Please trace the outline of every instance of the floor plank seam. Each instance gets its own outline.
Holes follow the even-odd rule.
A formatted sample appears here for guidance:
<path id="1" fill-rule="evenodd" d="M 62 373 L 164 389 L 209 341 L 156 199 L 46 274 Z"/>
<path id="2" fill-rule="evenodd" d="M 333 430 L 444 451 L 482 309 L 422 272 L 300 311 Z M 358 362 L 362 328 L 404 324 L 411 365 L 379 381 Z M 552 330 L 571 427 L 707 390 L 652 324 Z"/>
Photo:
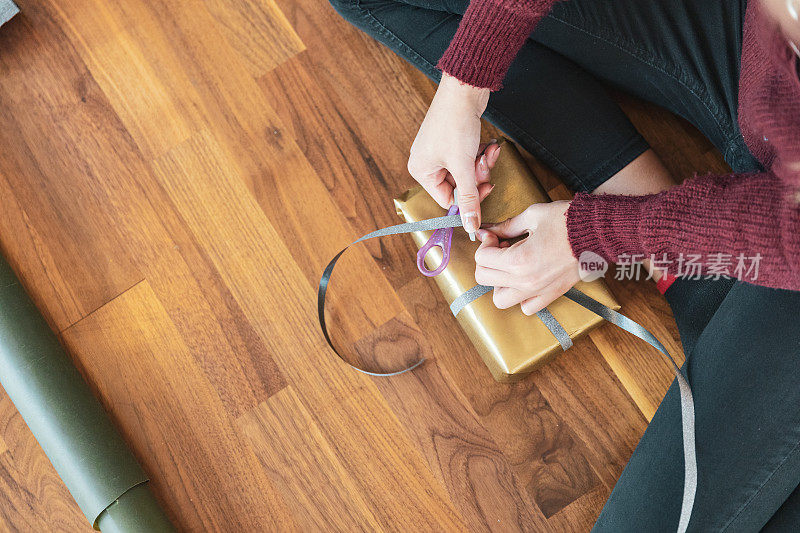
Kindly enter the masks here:
<path id="1" fill-rule="evenodd" d="M 137 286 L 146 281 L 146 278 L 142 278 L 129 287 L 107 301 L 101 305 L 97 307 L 78 320 L 59 331 L 59 334 L 62 335 L 70 329 L 79 324 L 86 319 L 90 317 L 101 309 L 113 302 L 128 292 L 136 288 Z"/>

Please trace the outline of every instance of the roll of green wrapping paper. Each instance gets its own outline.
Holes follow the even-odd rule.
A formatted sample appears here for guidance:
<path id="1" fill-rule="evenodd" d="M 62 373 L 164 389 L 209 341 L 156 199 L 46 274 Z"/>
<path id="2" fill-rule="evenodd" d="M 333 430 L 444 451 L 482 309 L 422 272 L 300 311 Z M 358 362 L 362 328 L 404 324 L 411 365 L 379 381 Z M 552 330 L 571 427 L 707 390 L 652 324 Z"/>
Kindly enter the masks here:
<path id="1" fill-rule="evenodd" d="M 173 531 L 171 524 L 157 504 L 147 485 L 148 478 L 120 435 L 45 321 L 34 305 L 5 259 L 0 254 L 0 382 L 92 526 L 105 532 L 147 532 Z"/>

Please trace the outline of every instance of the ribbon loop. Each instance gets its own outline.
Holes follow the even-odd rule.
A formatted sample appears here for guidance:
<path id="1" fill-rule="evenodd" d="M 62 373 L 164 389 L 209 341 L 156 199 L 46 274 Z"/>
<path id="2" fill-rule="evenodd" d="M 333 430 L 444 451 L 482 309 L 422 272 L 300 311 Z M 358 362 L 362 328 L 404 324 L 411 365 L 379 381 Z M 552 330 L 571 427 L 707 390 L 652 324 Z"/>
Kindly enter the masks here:
<path id="1" fill-rule="evenodd" d="M 648 343 L 668 358 L 672 365 L 679 386 L 681 409 L 685 472 L 683 498 L 677 533 L 685 533 L 690 519 L 696 494 L 698 476 L 695 437 L 695 417 L 693 397 L 688 381 L 668 351 L 654 335 L 638 323 L 597 301 L 576 289 L 572 288 L 565 293 L 566 297 L 615 325 Z M 426 360 L 423 358 L 406 368 L 393 372 L 384 373 L 368 371 L 348 363 L 334 346 L 329 335 L 325 319 L 325 304 L 327 291 L 333 270 L 338 260 L 350 246 L 369 239 L 391 235 L 458 227 L 462 225 L 459 214 L 440 217 L 396 225 L 374 231 L 356 240 L 337 254 L 326 267 L 319 282 L 318 293 L 318 311 L 320 327 L 328 344 L 337 356 L 354 369 L 365 374 L 378 377 L 396 376 L 415 369 Z M 562 326 L 546 308 L 536 313 L 565 350 L 572 346 L 572 340 Z M 493 287 L 476 285 L 456 298 L 450 305 L 451 312 L 456 316 L 470 303 L 493 289 Z"/>
<path id="2" fill-rule="evenodd" d="M 406 223 L 391 226 L 374 231 L 359 238 L 343 249 L 330 261 L 324 270 L 318 286 L 318 319 L 323 334 L 329 346 L 339 358 L 355 370 L 365 374 L 377 377 L 387 377 L 396 376 L 415 369 L 425 361 L 424 357 L 412 365 L 400 370 L 392 372 L 374 372 L 363 369 L 349 363 L 335 347 L 330 337 L 327 327 L 325 315 L 325 307 L 327 291 L 332 274 L 336 264 L 341 257 L 351 246 L 369 239 L 393 235 L 411 233 L 418 231 L 427 231 L 440 229 L 461 227 L 462 223 L 459 215 L 450 215 L 416 222 Z"/>

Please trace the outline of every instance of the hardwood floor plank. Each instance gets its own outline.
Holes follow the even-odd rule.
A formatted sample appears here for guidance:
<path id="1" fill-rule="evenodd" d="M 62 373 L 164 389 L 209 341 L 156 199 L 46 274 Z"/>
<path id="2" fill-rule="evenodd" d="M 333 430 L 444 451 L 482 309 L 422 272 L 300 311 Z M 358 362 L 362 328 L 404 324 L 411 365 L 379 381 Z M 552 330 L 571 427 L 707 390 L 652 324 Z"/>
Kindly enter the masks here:
<path id="1" fill-rule="evenodd" d="M 383 140 L 372 137 L 373 131 L 363 132 L 360 124 L 351 114 L 346 104 L 340 101 L 328 75 L 316 67 L 309 53 L 304 53 L 287 62 L 259 79 L 260 86 L 271 101 L 284 127 L 283 136 L 293 139 L 321 180 L 338 209 L 360 236 L 375 229 L 399 223 L 392 200 L 415 183 L 402 166 L 392 166 L 401 158 Z M 364 244 L 392 284 L 404 284 L 419 275 L 414 260 L 416 249 L 411 241 L 405 237 L 369 242 Z M 286 174 L 277 174 L 276 180 L 286 180 Z M 408 147 L 399 155 L 406 158 Z"/>
<path id="2" fill-rule="evenodd" d="M 389 379 L 378 379 L 374 382 L 429 463 L 430 468 L 473 531 L 542 531 L 548 529 L 544 517 L 530 502 L 512 467 L 452 379 L 438 362 L 425 336 L 405 312 L 358 341 L 356 348 L 362 355 L 363 360 L 385 365 L 387 361 L 403 361 L 407 365 L 424 356 L 428 361 L 414 371 Z M 387 368 L 401 368 L 400 363 Z"/>
<path id="3" fill-rule="evenodd" d="M 246 530 L 296 530 L 296 525 L 282 499 L 269 482 L 249 446 L 239 435 L 234 422 L 227 414 L 217 394 L 204 377 L 182 338 L 146 280 L 62 333 L 68 349 L 81 354 L 81 369 L 91 383 L 103 383 L 99 398 L 113 418 L 117 421 L 124 436 L 150 476 L 153 489 L 169 516 L 181 527 L 188 530 L 227 531 L 232 523 Z"/>
<path id="4" fill-rule="evenodd" d="M 297 175 L 264 182 L 265 188 L 256 193 L 259 204 L 293 257 L 301 259 L 297 263 L 311 287 L 316 286 L 324 269 L 332 257 L 360 236 L 351 229 L 330 197 L 322 183 L 312 171 L 300 180 Z M 330 292 L 328 307 L 333 338 L 342 345 L 347 345 L 390 319 L 402 309 L 402 304 L 384 276 L 380 267 L 373 262 L 365 246 L 360 244 L 353 247 L 339 262 L 333 278 L 336 289 Z"/>
<path id="5" fill-rule="evenodd" d="M 267 72 L 306 48 L 303 43 L 273 0 L 240 0 L 232 3 L 220 0 L 203 0 L 210 12 L 219 22 L 228 41 L 244 57 L 252 76 L 257 77 Z"/>
<path id="6" fill-rule="evenodd" d="M 646 427 L 646 421 L 623 385 L 590 339 L 585 338 L 574 344 L 572 348 L 538 371 L 531 377 L 554 410 L 567 421 L 578 439 L 582 441 L 584 455 L 610 493 Z"/>
<path id="7" fill-rule="evenodd" d="M 197 110 L 222 142 L 235 156 L 235 162 L 245 180 L 282 233 L 287 245 L 302 247 L 292 249 L 293 254 L 304 255 L 315 249 L 315 262 L 300 262 L 310 279 L 318 277 L 326 261 L 339 250 L 332 247 L 345 244 L 356 237 L 347 231 L 347 238 L 338 239 L 329 217 L 322 217 L 330 203 L 323 188 L 317 187 L 319 193 L 307 202 L 296 202 L 291 200 L 317 192 L 312 186 L 320 181 L 291 140 L 272 139 L 282 126 L 252 78 L 244 69 L 235 52 L 224 44 L 223 36 L 215 32 L 218 26 L 200 2 L 155 2 L 151 3 L 128 2 L 111 15 L 120 19 L 135 19 L 139 22 L 129 33 L 143 51 L 142 56 L 155 65 L 175 63 L 174 70 L 186 70 L 187 78 L 176 77 L 170 88 L 176 101 L 180 83 L 188 84 L 189 78 L 200 81 L 188 88 L 188 94 L 202 102 L 203 108 Z M 380 273 L 373 269 L 372 274 L 359 279 L 360 284 L 344 280 L 342 301 L 354 299 L 365 309 L 360 322 L 354 318 L 344 323 L 351 338 L 358 338 L 369 328 L 386 320 L 400 308 L 397 300 L 369 298 L 356 299 L 359 293 L 366 290 L 368 294 L 390 294 Z M 331 310 L 336 313 L 341 306 L 334 296 Z M 154 34 L 163 45 L 156 46 L 148 42 Z M 168 77 L 167 72 L 159 72 L 158 77 Z M 138 120 L 150 122 L 145 115 Z M 312 224 L 320 231 L 312 233 Z"/>
<path id="8" fill-rule="evenodd" d="M 585 533 L 590 530 L 592 525 L 597 519 L 603 506 L 608 498 L 610 491 L 601 485 L 581 497 L 551 517 L 549 523 L 554 531 L 563 532 Z"/>
<path id="9" fill-rule="evenodd" d="M 551 407 L 530 378 L 514 384 L 495 383 L 480 358 L 453 318 L 442 296 L 428 280 L 418 279 L 399 291 L 416 324 L 425 324 L 425 331 L 441 364 L 453 378 L 514 469 L 529 496 L 537 505 L 545 516 L 549 517 L 600 483 L 599 479 L 584 455 L 583 445 L 572 432 L 569 421 L 562 419 Z"/>
<path id="10" fill-rule="evenodd" d="M 225 46 L 223 36 L 215 33 L 217 25 L 201 3 L 129 2 L 108 14 L 116 20 L 136 19 L 137 23 L 128 32 L 140 50 L 142 59 L 156 65 L 174 65 L 168 73 L 160 70 L 154 76 L 168 80 L 171 100 L 177 100 L 181 84 L 189 86 L 188 79 L 200 80 L 185 92 L 200 102 L 197 111 L 232 153 L 249 186 L 280 230 L 288 246 L 303 245 L 300 249 L 291 249 L 294 254 L 300 255 L 313 249 L 325 255 L 324 261 L 337 252 L 327 244 L 343 246 L 355 236 L 347 232 L 348 239 L 336 239 L 330 220 L 319 216 L 329 202 L 326 194 L 317 194 L 312 202 L 293 202 L 291 195 L 307 196 L 319 180 L 291 140 L 272 139 L 282 127 L 279 120 L 233 50 Z M 362 290 L 370 294 L 390 294 L 380 273 L 373 269 L 373 274 L 360 279 L 361 285 L 343 282 L 342 302 L 356 299 L 364 309 L 360 322 L 354 319 L 344 322 L 349 338 L 358 338 L 369 328 L 386 320 L 398 311 L 399 305 L 395 298 L 394 311 L 391 301 L 372 298 L 357 299 Z M 301 263 L 310 279 L 318 277 L 325 263 L 319 254 L 320 260 Z M 334 315 L 341 309 L 336 296 L 331 300 Z M 311 232 L 311 223 L 318 223 L 321 234 Z M 182 68 L 186 76 L 172 76 L 171 72 Z M 151 123 L 147 116 L 139 116 L 136 121 Z M 286 210 L 294 206 L 307 209 L 300 212 Z M 125 95 L 111 95 L 111 100 L 122 99 Z M 372 290 L 375 283 L 381 290 Z"/>
<path id="11" fill-rule="evenodd" d="M 404 172 L 411 143 L 424 116 L 432 94 L 420 91 L 424 87 L 430 92 L 430 82 L 388 49 L 342 19 L 328 3 L 311 0 L 275 0 L 305 45 L 314 66 L 313 74 L 320 79 L 324 78 L 353 119 L 352 126 L 362 130 L 364 139 L 376 154 L 380 154 L 396 172 Z"/>
<path id="12" fill-rule="evenodd" d="M 0 437 L 9 446 L 0 456 L 0 523 L 5 525 L 4 529 L 10 531 L 78 531 L 89 532 L 93 530 L 78 506 L 5 392 L 0 391 Z"/>
<path id="13" fill-rule="evenodd" d="M 315 324 L 314 293 L 258 205 L 249 193 L 235 166 L 208 133 L 202 132 L 157 161 L 157 174 L 193 233 L 203 244 L 252 323 L 256 326 L 316 422 L 333 445 L 341 462 L 352 472 L 371 508 L 383 527 L 396 528 L 400 524 L 414 528 L 462 528 L 446 496 L 398 425 L 396 420 L 368 378 L 343 365 L 326 349 Z"/>
<path id="14" fill-rule="evenodd" d="M 291 386 L 286 388 L 239 419 L 238 426 L 249 439 L 252 447 L 271 480 L 280 491 L 304 531 L 375 531 L 380 529 L 379 523 L 361 496 L 357 486 L 350 474 L 337 459 L 335 452 Z"/>
<path id="15" fill-rule="evenodd" d="M 345 21 L 326 3 L 320 4 L 311 0 L 275 0 L 308 48 L 305 52 L 261 78 L 259 82 L 269 96 L 281 103 L 274 107 L 286 125 L 292 124 L 300 146 L 328 185 L 341 210 L 351 219 L 351 224 L 362 234 L 375 228 L 397 223 L 391 200 L 415 184 L 406 169 L 410 147 L 434 93 L 434 85 L 427 78 L 382 45 Z M 393 285 L 404 285 L 416 277 L 416 271 L 405 257 L 413 257 L 417 251 L 407 245 L 386 242 L 379 249 L 377 244 L 367 245 Z M 330 169 L 326 170 L 323 157 L 330 158 Z"/>
<path id="16" fill-rule="evenodd" d="M 151 29 L 157 25 L 152 13 L 143 5 L 133 2 L 107 2 L 103 0 L 78 1 L 68 0 L 51 0 L 48 5 L 76 48 L 88 68 L 127 128 L 145 154 L 153 158 L 185 139 L 199 126 L 196 115 L 197 97 L 191 92 L 191 84 L 171 50 L 169 41 L 160 33 Z M 135 29 L 144 27 L 147 34 L 147 40 L 137 39 Z"/>
<path id="17" fill-rule="evenodd" d="M 595 344 L 648 421 L 652 418 L 669 385 L 674 379 L 674 371 L 668 360 L 661 354 L 648 346 L 642 341 L 617 328 L 602 328 L 589 333 L 591 340 Z M 612 290 L 619 299 L 627 316 L 648 328 L 664 345 L 673 356 L 678 366 L 683 363 L 684 357 L 680 342 L 672 336 L 673 330 L 666 327 L 663 315 L 654 313 L 652 306 L 648 303 L 652 298 L 662 298 L 656 291 L 653 282 L 647 282 L 651 286 L 645 286 L 642 281 L 621 283 L 612 285 Z"/>
<path id="18" fill-rule="evenodd" d="M 18 24 L 13 45 L 3 49 L 1 60 L 6 69 L 0 88 L 8 94 L 0 111 L 0 138 L 7 149 L 0 154 L 3 176 L 0 187 L 8 183 L 8 206 L 0 216 L 4 223 L 14 224 L 2 236 L 13 260 L 33 254 L 42 265 L 38 270 L 29 262 L 26 284 L 60 331 L 147 276 L 165 300 L 172 316 L 187 334 L 192 349 L 228 407 L 235 416 L 259 403 L 284 385 L 280 373 L 247 323 L 239 320 L 228 291 L 217 282 L 219 276 L 206 263 L 175 217 L 170 218 L 171 206 L 99 87 L 64 42 L 64 38 L 42 13 L 33 13 L 39 32 L 27 24 Z M 32 216 L 13 208 L 17 198 L 29 208 Z M 58 47 L 46 47 L 45 41 L 57 42 Z M 166 223 L 175 239 L 165 232 Z M 46 298 L 55 291 L 59 298 Z"/>
<path id="19" fill-rule="evenodd" d="M 126 245 L 123 229 L 117 223 L 103 184 L 110 174 L 120 173 L 115 165 L 118 148 L 108 140 L 119 136 L 114 123 L 107 120 L 108 111 L 85 67 L 70 53 L 64 36 L 53 26 L 33 26 L 27 17 L 21 17 L 4 28 L 0 38 L 0 140 L 0 172 L 5 178 L 0 184 L 24 209 L 27 220 L 18 212 L 6 244 L 11 245 L 11 235 L 23 236 L 28 234 L 42 241 L 48 250 L 34 254 L 46 262 L 52 257 L 59 261 L 58 272 L 42 272 L 45 278 L 28 280 L 34 290 L 46 283 L 41 294 L 57 293 L 57 299 L 45 303 L 45 315 L 54 320 L 57 330 L 66 327 L 80 315 L 95 309 L 142 278 L 132 259 L 134 254 Z"/>
<path id="20" fill-rule="evenodd" d="M 0 528 L 4 531 L 42 531 L 47 530 L 48 525 L 37 513 L 37 501 L 28 501 L 26 489 L 19 481 L 21 477 L 23 482 L 28 481 L 25 477 L 20 476 L 16 469 L 12 459 L 9 454 L 5 453 L 0 456 L 0 495 Z M 91 529 L 86 523 L 73 530 L 77 531 L 90 531 Z M 57 514 L 52 522 L 61 521 L 63 517 Z"/>
<path id="21" fill-rule="evenodd" d="M 0 189 L 3 197 L 2 208 L 0 212 L 0 233 L 6 242 L 5 249 L 2 253 L 25 286 L 34 288 L 35 303 L 54 329 L 59 330 L 77 321 L 88 312 L 84 307 L 83 297 L 73 292 L 66 276 L 61 272 L 60 262 L 51 253 L 48 242 L 37 231 L 35 223 L 21 207 L 11 186 L 0 172 Z M 9 159 L 3 158 L 0 165 L 4 173 L 9 171 Z M 18 168 L 9 172 L 21 172 Z"/>

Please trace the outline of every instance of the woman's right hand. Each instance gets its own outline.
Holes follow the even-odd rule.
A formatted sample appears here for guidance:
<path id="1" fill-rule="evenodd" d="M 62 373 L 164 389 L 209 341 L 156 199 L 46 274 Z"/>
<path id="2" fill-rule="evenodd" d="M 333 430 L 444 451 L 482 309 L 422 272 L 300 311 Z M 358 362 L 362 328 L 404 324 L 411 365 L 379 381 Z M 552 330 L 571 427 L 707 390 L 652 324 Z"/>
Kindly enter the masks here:
<path id="1" fill-rule="evenodd" d="M 489 182 L 489 169 L 494 166 L 500 147 L 487 148 L 484 154 L 480 142 L 480 118 L 487 106 L 490 90 L 466 85 L 444 73 L 441 82 L 412 146 L 408 163 L 409 172 L 442 208 L 446 208 L 453 204 L 453 190 L 457 186 L 459 210 L 465 230 L 470 233 L 477 231 L 481 223 L 480 202 L 493 188 Z"/>

